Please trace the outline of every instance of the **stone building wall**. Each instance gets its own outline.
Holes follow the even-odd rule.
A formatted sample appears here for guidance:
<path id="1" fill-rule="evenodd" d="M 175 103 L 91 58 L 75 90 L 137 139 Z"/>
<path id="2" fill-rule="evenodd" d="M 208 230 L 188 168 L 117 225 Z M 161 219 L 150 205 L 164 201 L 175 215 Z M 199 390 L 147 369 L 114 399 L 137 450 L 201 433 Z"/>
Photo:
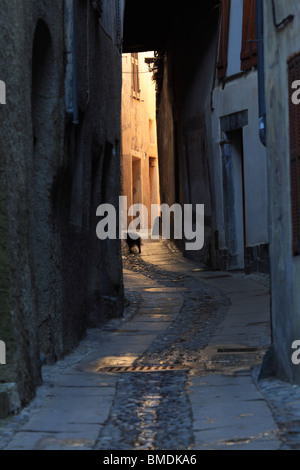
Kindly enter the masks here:
<path id="1" fill-rule="evenodd" d="M 217 39 L 219 11 L 208 4 L 206 9 L 203 5 L 194 4 L 187 9 L 183 9 L 164 50 L 160 51 L 160 56 L 157 62 L 158 142 L 158 148 L 160 159 L 160 178 L 162 202 L 166 202 L 170 206 L 175 203 L 183 204 L 192 204 L 194 215 L 196 204 L 205 204 L 205 236 L 204 245 L 201 250 L 185 250 L 185 244 L 179 240 L 175 241 L 183 249 L 186 256 L 205 264 L 210 264 L 212 221 L 214 209 L 212 151 L 210 138 L 211 120 L 211 98 L 214 76 L 215 59 L 217 48 Z"/>
<path id="2" fill-rule="evenodd" d="M 291 171 L 290 160 L 291 151 L 290 130 L 290 113 L 299 115 L 299 107 L 291 102 L 292 90 L 289 83 L 288 62 L 300 54 L 300 39 L 299 35 L 300 19 L 300 9 L 298 3 L 290 0 L 283 2 L 275 1 L 275 17 L 273 16 L 272 1 L 268 0 L 264 4 L 264 44 L 265 66 L 265 84 L 267 127 L 267 151 L 269 186 L 270 214 L 270 245 L 272 300 L 272 320 L 273 342 L 272 366 L 268 365 L 269 369 L 279 377 L 300 384 L 300 371 L 299 366 L 292 363 L 292 344 L 295 340 L 299 340 L 300 322 L 300 299 L 299 290 L 300 268 L 300 257 L 293 252 L 293 236 L 291 186 L 291 177 L 297 176 L 296 171 Z M 295 76 L 295 80 L 300 80 L 300 72 Z M 299 119 L 296 130 L 299 136 Z"/>
<path id="3" fill-rule="evenodd" d="M 153 51 L 148 51 L 134 56 L 130 53 L 123 54 L 122 115 L 122 195 L 127 196 L 128 209 L 133 204 L 138 203 L 142 204 L 147 208 L 148 218 L 145 217 L 143 228 L 150 229 L 151 225 L 151 204 L 159 204 L 160 200 L 159 189 L 159 182 L 157 142 L 156 111 L 155 83 L 152 78 L 152 73 L 144 59 L 153 59 Z M 137 94 L 133 89 L 134 79 L 132 71 L 132 61 L 135 61 L 135 73 L 139 75 L 135 77 L 135 85 L 139 90 Z M 128 216 L 128 224 L 134 217 Z"/>
<path id="4" fill-rule="evenodd" d="M 87 327 L 96 325 L 112 315 L 121 315 L 123 307 L 123 289 L 120 245 L 118 241 L 100 241 L 96 236 L 96 207 L 104 201 L 117 205 L 120 191 L 120 117 L 121 95 L 121 51 L 120 40 L 124 2 L 92 2 L 81 0 L 74 0 L 74 14 L 76 38 L 78 120 L 75 124 L 65 112 L 65 77 L 67 57 L 65 38 L 66 17 L 64 8 L 66 3 L 61 0 L 43 1 L 33 0 L 2 0 L 0 7 L 0 61 L 1 79 L 6 85 L 6 104 L 0 106 L 0 286 L 0 339 L 6 343 L 7 363 L 0 366 L 0 390 L 13 390 L 19 398 L 10 403 L 11 411 L 26 403 L 34 396 L 37 385 L 41 383 L 41 364 L 53 362 L 72 350 L 84 335 Z"/>

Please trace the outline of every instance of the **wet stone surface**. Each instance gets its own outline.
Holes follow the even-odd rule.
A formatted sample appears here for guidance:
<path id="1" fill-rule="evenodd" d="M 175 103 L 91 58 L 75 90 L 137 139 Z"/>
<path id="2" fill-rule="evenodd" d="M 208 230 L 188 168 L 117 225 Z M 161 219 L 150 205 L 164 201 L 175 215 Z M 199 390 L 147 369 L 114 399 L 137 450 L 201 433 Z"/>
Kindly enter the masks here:
<path id="1" fill-rule="evenodd" d="M 192 411 L 187 391 L 189 375 L 188 371 L 123 373 L 119 376 L 112 408 L 108 419 L 100 434 L 95 449 L 109 450 L 153 450 L 190 449 L 193 443 L 192 422 Z M 123 256 L 124 267 L 128 270 L 141 273 L 154 281 L 160 282 L 155 297 L 155 307 L 167 314 L 177 309 L 178 313 L 175 319 L 167 330 L 162 331 L 150 345 L 146 352 L 134 362 L 134 365 L 150 366 L 169 365 L 182 365 L 188 362 L 200 362 L 200 351 L 206 346 L 217 325 L 222 321 L 229 305 L 228 298 L 218 290 L 186 275 L 179 275 L 160 270 L 155 266 L 145 261 L 138 255 Z M 150 308 L 153 296 L 153 292 L 142 292 L 142 306 Z M 174 257 L 178 251 L 172 249 Z M 131 292 L 127 292 L 128 298 Z M 170 248 L 166 247 L 167 253 Z"/>
<path id="2" fill-rule="evenodd" d="M 189 449 L 192 444 L 192 413 L 186 390 L 187 374 L 183 372 L 143 372 L 141 373 L 124 373 L 118 380 L 114 402 L 107 422 L 101 432 L 95 447 L 98 450 L 154 450 Z"/>
<path id="3" fill-rule="evenodd" d="M 100 450 L 128 450 L 132 449 L 147 450 L 190 449 L 193 443 L 192 422 L 192 411 L 187 391 L 189 375 L 188 371 L 165 371 L 163 372 L 149 372 L 123 373 L 119 375 L 113 405 L 108 419 L 101 432 L 95 448 Z M 179 275 L 161 270 L 154 265 L 143 260 L 139 255 L 132 254 L 122 256 L 125 269 L 141 274 L 158 282 L 159 288 L 155 289 L 155 308 L 161 308 L 161 315 L 177 311 L 177 315 L 169 328 L 161 332 L 151 344 L 145 353 L 135 361 L 134 365 L 150 366 L 169 365 L 182 365 L 186 362 L 196 362 L 200 360 L 200 352 L 207 344 L 217 324 L 223 319 L 229 304 L 227 297 L 217 290 L 187 275 Z M 142 293 L 142 307 L 151 310 L 151 302 L 153 302 L 153 289 Z M 170 252 L 170 247 L 166 247 L 166 252 Z M 172 248 L 175 257 L 177 250 Z M 129 299 L 131 292 L 127 292 Z"/>
<path id="4" fill-rule="evenodd" d="M 267 379 L 258 380 L 259 374 L 259 368 L 253 368 L 253 376 L 257 386 L 264 396 L 267 401 L 278 424 L 281 433 L 283 444 L 280 450 L 300 450 L 300 386 L 291 384 L 271 377 Z"/>
<path id="5" fill-rule="evenodd" d="M 162 332 L 152 343 L 145 354 L 134 363 L 136 364 L 148 365 L 171 364 L 182 364 L 186 362 L 200 362 L 200 351 L 207 346 L 208 342 L 216 327 L 222 322 L 229 307 L 229 300 L 222 292 L 202 281 L 185 274 L 179 275 L 168 273 L 145 261 L 138 255 L 133 254 L 125 257 L 124 268 L 136 272 L 140 272 L 154 280 L 159 281 L 161 291 L 168 286 L 174 288 L 174 292 L 179 292 L 182 300 L 182 305 L 179 313 L 174 321 L 167 331 Z M 178 249 L 165 241 L 165 251 L 175 258 L 178 256 L 182 259 Z M 157 307 L 161 306 L 166 307 L 165 299 L 173 297 L 169 292 L 164 295 L 156 295 L 155 300 Z M 143 306 L 148 300 L 144 293 L 143 298 Z"/>

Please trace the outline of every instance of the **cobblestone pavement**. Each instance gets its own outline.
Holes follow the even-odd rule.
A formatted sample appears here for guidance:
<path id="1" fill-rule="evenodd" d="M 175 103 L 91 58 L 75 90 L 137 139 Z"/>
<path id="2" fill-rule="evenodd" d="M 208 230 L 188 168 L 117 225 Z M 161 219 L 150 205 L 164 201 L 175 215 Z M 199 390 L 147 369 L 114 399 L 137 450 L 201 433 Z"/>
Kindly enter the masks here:
<path id="1" fill-rule="evenodd" d="M 127 450 L 185 449 L 189 449 L 192 443 L 192 412 L 186 391 L 187 373 L 182 371 L 172 372 L 135 373 L 124 374 L 118 381 L 115 398 L 109 419 L 103 429 L 96 444 L 96 449 Z"/>
<path id="2" fill-rule="evenodd" d="M 123 257 L 124 267 L 135 272 L 139 272 L 160 284 L 158 288 L 149 289 L 143 295 L 143 308 L 157 308 L 158 303 L 164 304 L 166 295 L 162 288 L 169 289 L 170 294 L 167 305 L 172 307 L 172 300 L 177 305 L 182 302 L 180 312 L 174 320 L 167 333 L 163 332 L 152 342 L 147 351 L 137 362 L 144 364 L 157 364 L 161 363 L 174 364 L 181 364 L 185 362 L 197 362 L 201 351 L 208 343 L 209 339 L 216 327 L 223 319 L 229 305 L 229 300 L 220 289 L 214 288 L 184 274 L 172 271 L 167 273 L 153 264 L 137 256 L 131 258 Z M 165 250 L 171 250 L 172 256 L 181 256 L 178 250 L 169 243 L 165 243 Z M 174 312 L 174 308 L 170 310 Z"/>
<path id="3" fill-rule="evenodd" d="M 119 379 L 115 398 L 109 419 L 101 432 L 96 445 L 96 449 L 135 449 L 139 450 L 168 449 L 191 449 L 193 444 L 192 421 L 192 411 L 188 396 L 188 388 L 189 372 L 180 369 L 175 371 L 152 372 L 150 378 L 148 373 L 126 373 Z M 166 332 L 164 331 L 153 340 L 146 351 L 134 362 L 134 366 L 151 368 L 157 366 L 180 367 L 189 362 L 199 362 L 199 351 L 207 345 L 208 340 L 217 323 L 221 321 L 228 305 L 228 299 L 219 290 L 206 287 L 196 280 L 187 278 L 179 273 L 169 273 L 137 255 L 127 255 L 125 247 L 123 258 L 124 268 L 135 273 L 139 273 L 158 283 L 159 287 L 148 288 L 143 294 L 142 308 L 144 312 L 160 309 L 160 315 L 171 315 L 177 309 L 176 316 Z M 166 244 L 165 250 L 179 257 L 179 251 L 173 246 Z M 210 317 L 214 312 L 214 318 Z"/>
<path id="4" fill-rule="evenodd" d="M 128 253 L 127 246 L 123 247 L 125 291 L 128 302 L 123 318 L 111 320 L 100 328 L 91 329 L 75 352 L 53 366 L 43 366 L 43 385 L 39 387 L 36 399 L 18 414 L 0 422 L 0 449 L 20 449 L 174 450 L 231 449 L 298 449 L 300 444 L 300 388 L 274 380 L 257 380 L 263 356 L 269 345 L 268 300 L 269 278 L 260 275 L 246 276 L 242 273 L 207 272 L 203 267 L 184 259 L 174 245 L 166 241 L 142 246 L 142 255 Z"/>

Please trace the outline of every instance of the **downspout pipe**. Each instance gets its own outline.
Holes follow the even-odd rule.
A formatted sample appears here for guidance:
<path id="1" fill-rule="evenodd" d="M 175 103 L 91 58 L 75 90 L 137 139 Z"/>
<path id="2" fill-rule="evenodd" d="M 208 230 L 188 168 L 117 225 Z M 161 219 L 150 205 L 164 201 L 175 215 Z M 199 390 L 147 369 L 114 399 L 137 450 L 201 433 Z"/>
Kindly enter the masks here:
<path id="1" fill-rule="evenodd" d="M 64 31 L 65 53 L 66 58 L 65 79 L 65 110 L 67 119 L 74 124 L 78 124 L 78 107 L 77 84 L 77 71 L 76 48 L 76 36 L 75 13 L 75 0 L 65 0 L 64 5 Z"/>
<path id="2" fill-rule="evenodd" d="M 265 90 L 265 85 L 264 81 L 265 77 L 264 68 L 264 47 L 263 24 L 263 0 L 257 0 L 256 3 L 257 30 L 257 35 L 258 67 L 258 84 L 259 106 L 259 133 L 260 139 L 263 145 L 266 146 L 266 113 Z"/>

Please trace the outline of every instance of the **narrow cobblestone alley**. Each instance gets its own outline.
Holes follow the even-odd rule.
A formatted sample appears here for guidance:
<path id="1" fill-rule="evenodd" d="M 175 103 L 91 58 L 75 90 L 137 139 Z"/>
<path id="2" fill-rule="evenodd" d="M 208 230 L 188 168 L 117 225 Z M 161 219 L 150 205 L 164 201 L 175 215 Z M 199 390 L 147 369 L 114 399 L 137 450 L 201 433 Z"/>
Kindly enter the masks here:
<path id="1" fill-rule="evenodd" d="M 97 465 L 201 465 L 200 451 L 280 450 L 300 450 L 300 1 L 252 0 L 212 0 L 176 2 L 168 0 L 0 0 L 0 380 L 0 451 L 88 451 Z M 177 456 L 192 457 L 193 461 L 177 460 Z"/>
<path id="2" fill-rule="evenodd" d="M 130 302 L 122 319 L 109 321 L 101 328 L 91 329 L 75 352 L 53 366 L 43 366 L 44 383 L 38 390 L 37 398 L 17 416 L 0 421 L 1 448 L 6 450 L 33 449 L 147 450 L 260 449 L 272 450 L 297 446 L 297 430 L 290 429 L 286 432 L 288 418 L 280 408 L 280 396 L 284 402 L 287 411 L 289 398 L 295 409 L 295 394 L 300 389 L 291 386 L 285 391 L 278 381 L 270 387 L 267 380 L 261 388 L 256 382 L 259 367 L 270 341 L 268 285 L 265 278 L 257 281 L 238 273 L 209 272 L 187 260 L 168 241 L 143 243 L 141 255 L 128 253 L 123 247 L 124 279 L 127 297 Z"/>

